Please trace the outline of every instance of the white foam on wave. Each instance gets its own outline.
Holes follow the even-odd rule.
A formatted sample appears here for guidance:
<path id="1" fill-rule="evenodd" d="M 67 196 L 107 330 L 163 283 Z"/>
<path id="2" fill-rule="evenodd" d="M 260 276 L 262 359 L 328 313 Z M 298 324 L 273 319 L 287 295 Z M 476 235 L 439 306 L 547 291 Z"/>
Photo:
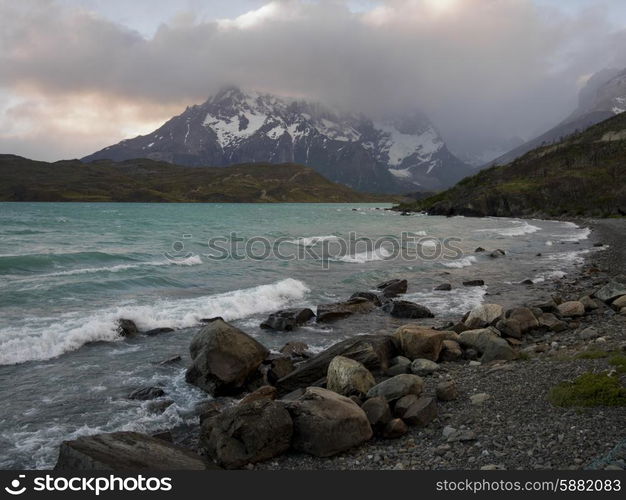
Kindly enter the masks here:
<path id="1" fill-rule="evenodd" d="M 335 258 L 334 260 L 350 263 L 356 263 L 361 264 L 374 261 L 379 261 L 384 260 L 392 256 L 392 252 L 382 247 L 380 247 L 375 249 L 362 252 L 351 255 L 340 256 Z"/>
<path id="2" fill-rule="evenodd" d="M 313 246 L 321 242 L 326 241 L 337 241 L 339 237 L 332 235 L 327 235 L 325 236 L 318 236 L 304 237 L 289 241 L 287 242 L 294 244 L 302 246 Z"/>
<path id="3" fill-rule="evenodd" d="M 445 316 L 462 314 L 482 304 L 487 288 L 483 287 L 467 287 L 454 289 L 450 291 L 439 291 L 417 292 L 406 295 L 402 298 L 417 303 L 429 308 L 435 315 L 441 315 Z"/>
<path id="4" fill-rule="evenodd" d="M 587 227 L 581 227 L 574 223 L 570 222 L 563 222 L 564 227 L 572 232 L 565 234 L 557 234 L 553 237 L 563 242 L 575 242 L 582 241 L 588 239 L 591 233 L 591 229 Z"/>
<path id="5" fill-rule="evenodd" d="M 493 233 L 497 234 L 501 236 L 511 237 L 522 236 L 527 234 L 531 234 L 541 230 L 541 228 L 537 226 L 532 225 L 525 221 L 513 221 L 514 224 L 517 224 L 513 227 L 501 228 L 497 228 L 483 229 L 475 230 L 475 232 L 482 232 Z"/>
<path id="6" fill-rule="evenodd" d="M 0 330 L 0 365 L 15 364 L 33 360 L 42 360 L 54 358 L 64 353 L 75 350 L 87 343 L 98 341 L 115 341 L 120 339 L 116 326 L 118 319 L 123 318 L 133 320 L 141 331 L 161 327 L 184 328 L 197 325 L 200 319 L 220 316 L 229 321 L 247 317 L 254 314 L 274 311 L 290 303 L 302 300 L 310 290 L 303 282 L 289 278 L 275 283 L 214 295 L 178 300 L 160 300 L 148 305 L 137 305 L 129 304 L 101 311 L 68 313 L 56 318 L 26 318 L 22 324 L 9 326 Z"/>
<path id="7" fill-rule="evenodd" d="M 449 268 L 463 268 L 471 266 L 477 261 L 477 258 L 473 256 L 467 256 L 460 259 L 455 260 L 451 261 L 441 262 L 442 265 Z"/>

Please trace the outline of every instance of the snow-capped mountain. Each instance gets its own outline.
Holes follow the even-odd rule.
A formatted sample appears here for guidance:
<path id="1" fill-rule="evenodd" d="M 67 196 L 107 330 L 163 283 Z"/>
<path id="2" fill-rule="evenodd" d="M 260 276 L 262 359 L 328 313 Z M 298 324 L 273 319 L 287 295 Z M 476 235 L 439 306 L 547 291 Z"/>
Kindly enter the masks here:
<path id="1" fill-rule="evenodd" d="M 616 115 L 626 112 L 626 69 L 605 69 L 593 75 L 579 94 L 579 106 L 571 115 L 558 125 L 540 136 L 519 146 L 493 161 L 492 163 L 505 164 L 510 162 L 539 146 L 556 142 L 576 132 L 581 132 L 592 126 Z"/>
<path id="2" fill-rule="evenodd" d="M 153 133 L 120 142 L 86 157 L 84 161 L 103 159 L 121 160 L 143 157 L 191 166 L 222 166 L 252 162 L 293 162 L 311 166 L 329 179 L 362 191 L 381 192 L 403 192 L 438 189 L 449 186 L 472 172 L 470 168 L 449 152 L 443 140 L 428 119 L 418 112 L 386 120 L 374 121 L 364 116 L 334 111 L 322 104 L 248 91 L 229 86 L 202 104 L 189 107 L 180 115 L 171 119 Z"/>

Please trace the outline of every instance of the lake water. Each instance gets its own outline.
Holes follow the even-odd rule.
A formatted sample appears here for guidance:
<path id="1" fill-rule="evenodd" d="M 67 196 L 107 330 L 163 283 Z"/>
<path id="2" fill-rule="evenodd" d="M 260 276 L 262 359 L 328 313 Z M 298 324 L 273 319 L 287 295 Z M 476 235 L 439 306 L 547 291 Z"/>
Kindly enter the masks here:
<path id="1" fill-rule="evenodd" d="M 345 299 L 355 291 L 370 290 L 381 281 L 398 277 L 409 279 L 408 299 L 430 307 L 440 321 L 456 318 L 491 295 L 518 289 L 520 296 L 536 293 L 518 283 L 528 277 L 540 286 L 565 275 L 589 252 L 588 230 L 567 222 L 485 218 L 402 216 L 377 204 L 196 204 L 0 203 L 0 468 L 42 468 L 54 466 L 59 442 L 85 434 L 119 430 L 158 431 L 191 421 L 195 404 L 207 396 L 184 382 L 184 365 L 189 343 L 202 318 L 222 316 L 275 350 L 289 340 L 304 340 L 318 351 L 347 336 L 396 326 L 382 313 L 326 326 L 310 325 L 290 333 L 267 332 L 257 326 L 271 311 L 293 306 L 310 306 Z M 127 400 L 128 392 L 145 385 L 161 385 L 175 403 L 159 416 L 148 411 L 148 403 Z M 119 317 L 134 320 L 142 331 L 164 326 L 175 328 L 173 333 L 123 340 L 115 329 Z M 355 237 L 384 243 L 373 250 L 362 240 L 353 247 L 341 243 Z M 157 362 L 176 354 L 184 356 L 181 365 L 159 366 Z M 474 249 L 503 249 L 507 255 L 496 260 Z M 484 278 L 486 287 L 463 287 L 463 279 Z M 448 281 L 454 288 L 449 292 L 433 292 L 433 287 Z M 256 258 L 243 258 L 246 242 Z M 233 247 L 233 235 L 243 241 Z M 237 254 L 224 255 L 235 247 Z"/>

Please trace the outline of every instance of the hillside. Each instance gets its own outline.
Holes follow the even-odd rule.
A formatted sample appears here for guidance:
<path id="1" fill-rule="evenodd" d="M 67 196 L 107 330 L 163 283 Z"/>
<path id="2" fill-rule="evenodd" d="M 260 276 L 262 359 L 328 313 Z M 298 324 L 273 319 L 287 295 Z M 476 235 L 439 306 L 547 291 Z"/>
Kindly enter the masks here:
<path id="1" fill-rule="evenodd" d="M 0 201 L 149 202 L 371 202 L 390 201 L 392 197 L 359 193 L 345 186 L 331 182 L 310 168 L 294 164 L 270 164 L 239 165 L 227 168 L 196 167 L 192 168 L 144 159 L 120 162 L 102 161 L 86 164 L 76 160 L 49 163 L 35 161 L 12 155 L 0 155 Z"/>
<path id="2" fill-rule="evenodd" d="M 492 167 L 459 182 L 455 187 L 424 200 L 398 206 L 398 210 L 425 211 L 434 215 L 507 216 L 591 216 L 602 217 L 626 214 L 626 114 L 620 114 L 590 128 L 584 132 L 571 136 L 559 143 L 535 149 L 508 165 Z"/>

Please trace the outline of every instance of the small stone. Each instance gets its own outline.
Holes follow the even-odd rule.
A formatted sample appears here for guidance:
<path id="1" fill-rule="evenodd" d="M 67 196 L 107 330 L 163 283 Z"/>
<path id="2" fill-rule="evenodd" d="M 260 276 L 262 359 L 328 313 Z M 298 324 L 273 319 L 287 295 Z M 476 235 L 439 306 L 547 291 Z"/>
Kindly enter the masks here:
<path id="1" fill-rule="evenodd" d="M 451 380 L 447 381 L 441 382 L 436 386 L 436 397 L 441 401 L 452 401 L 458 397 L 458 391 L 457 386 L 455 381 Z"/>
<path id="2" fill-rule="evenodd" d="M 472 395 L 470 398 L 471 404 L 475 406 L 480 406 L 484 404 L 489 398 L 490 400 L 490 395 L 485 393 L 480 393 L 478 394 Z"/>
<path id="3" fill-rule="evenodd" d="M 442 432 L 443 437 L 446 438 L 446 439 L 458 431 L 454 428 L 450 426 L 445 426 Z M 450 449 L 449 445 L 448 447 L 448 451 Z"/>
<path id="4" fill-rule="evenodd" d="M 402 418 L 407 424 L 424 427 L 434 420 L 438 415 L 436 399 L 428 397 L 422 397 L 407 409 Z"/>
<path id="5" fill-rule="evenodd" d="M 480 362 L 475 360 L 471 360 L 469 363 L 469 366 L 476 367 L 480 366 L 483 364 Z"/>
<path id="6" fill-rule="evenodd" d="M 404 435 L 408 432 L 408 428 L 406 424 L 402 419 L 397 418 L 388 422 L 384 429 L 382 433 L 382 437 L 388 439 L 396 439 Z"/>

